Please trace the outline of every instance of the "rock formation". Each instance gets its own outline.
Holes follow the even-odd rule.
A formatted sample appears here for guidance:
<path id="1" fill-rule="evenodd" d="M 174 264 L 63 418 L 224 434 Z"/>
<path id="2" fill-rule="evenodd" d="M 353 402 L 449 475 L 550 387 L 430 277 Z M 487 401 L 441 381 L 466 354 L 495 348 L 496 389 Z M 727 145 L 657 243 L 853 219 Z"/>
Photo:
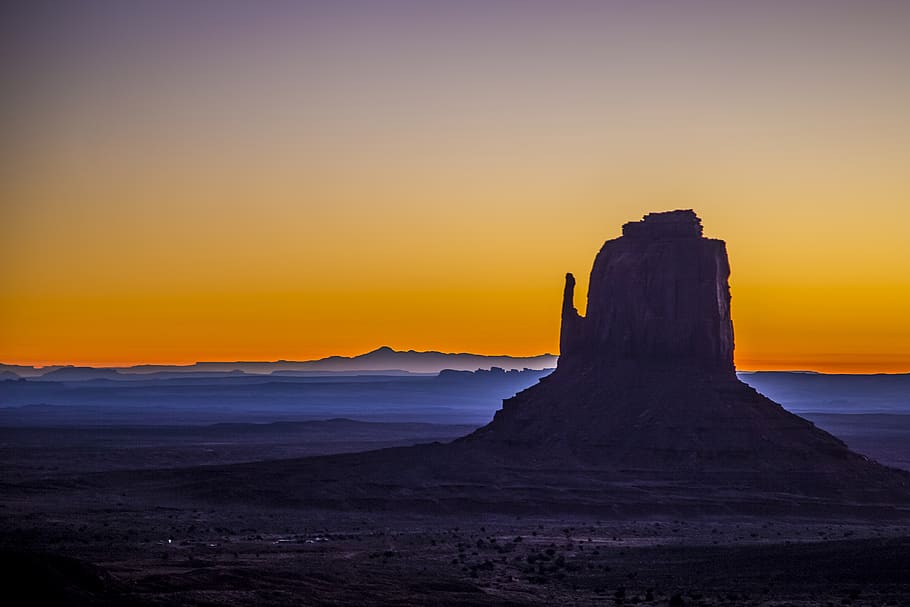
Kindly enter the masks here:
<path id="1" fill-rule="evenodd" d="M 561 352 L 556 372 L 507 401 L 491 423 L 462 440 L 465 445 L 508 453 L 517 462 L 534 453 L 558 467 L 607 469 L 618 476 L 704 483 L 714 486 L 735 483 L 752 490 L 782 491 L 811 495 L 858 492 L 878 483 L 906 485 L 907 479 L 850 451 L 843 442 L 788 411 L 740 381 L 735 376 L 728 278 L 730 271 L 724 241 L 704 238 L 700 220 L 691 209 L 646 215 L 643 220 L 625 224 L 622 237 L 607 241 L 596 257 L 591 273 L 586 316 L 580 316 L 574 306 L 574 276 L 567 274 L 562 309 Z"/>
<path id="2" fill-rule="evenodd" d="M 649 214 L 642 221 L 625 224 L 622 237 L 606 242 L 596 257 L 591 275 L 586 318 L 580 317 L 573 306 L 574 276 L 567 274 L 560 347 L 561 364 L 569 365 L 626 360 L 643 365 L 660 364 L 684 365 L 728 375 L 733 375 L 733 329 L 730 316 L 729 269 L 724 241 L 703 238 L 701 222 L 692 210 Z"/>
<path id="3" fill-rule="evenodd" d="M 690 210 L 651 214 L 623 227 L 623 236 L 606 242 L 597 256 L 591 274 L 586 317 L 580 316 L 574 306 L 574 276 L 567 274 L 562 311 L 561 355 L 555 372 L 506 401 L 489 424 L 457 441 L 276 463 L 229 467 L 214 485 L 232 487 L 237 499 L 258 500 L 267 494 L 288 504 L 333 508 L 382 508 L 438 511 L 577 512 L 638 516 L 650 513 L 772 513 L 910 517 L 910 474 L 882 466 L 849 450 L 845 444 L 740 382 L 735 375 L 727 257 L 723 241 L 703 238 L 700 219 Z M 193 490 L 204 496 L 214 482 L 205 482 Z M 249 486 L 242 480 L 251 474 L 258 480 Z"/>

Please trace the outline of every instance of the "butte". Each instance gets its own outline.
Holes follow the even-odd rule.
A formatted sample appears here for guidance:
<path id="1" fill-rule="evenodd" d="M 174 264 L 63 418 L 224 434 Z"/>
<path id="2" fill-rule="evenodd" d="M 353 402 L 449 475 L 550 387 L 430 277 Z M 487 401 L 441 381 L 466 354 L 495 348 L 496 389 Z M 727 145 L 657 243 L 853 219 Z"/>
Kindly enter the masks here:
<path id="1" fill-rule="evenodd" d="M 700 220 L 691 209 L 652 214 L 623 226 L 622 236 L 606 242 L 596 256 L 590 278 L 585 318 L 574 308 L 574 276 L 566 275 L 558 368 L 535 385 L 506 400 L 489 424 L 452 443 L 423 445 L 352 454 L 225 467 L 214 472 L 220 477 L 205 483 L 207 497 L 225 496 L 211 486 L 231 486 L 230 499 L 275 501 L 291 506 L 436 511 L 571 512 L 634 516 L 663 513 L 812 514 L 910 516 L 910 474 L 883 466 L 851 450 L 841 441 L 781 407 L 738 379 L 733 362 L 734 340 L 728 280 L 730 269 L 724 241 L 704 237 Z"/>

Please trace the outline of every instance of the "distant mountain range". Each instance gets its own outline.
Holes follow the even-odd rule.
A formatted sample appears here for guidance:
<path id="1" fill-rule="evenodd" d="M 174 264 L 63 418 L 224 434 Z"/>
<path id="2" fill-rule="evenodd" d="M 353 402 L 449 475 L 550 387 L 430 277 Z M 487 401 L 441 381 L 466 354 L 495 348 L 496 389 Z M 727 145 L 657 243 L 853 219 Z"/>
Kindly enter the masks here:
<path id="1" fill-rule="evenodd" d="M 190 365 L 140 365 L 128 367 L 89 367 L 67 366 L 34 367 L 21 365 L 0 365 L 0 379 L 30 378 L 51 381 L 80 381 L 94 379 L 124 380 L 178 377 L 187 374 L 211 377 L 233 376 L 249 374 L 258 375 L 306 376 L 319 375 L 356 375 L 437 374 L 443 370 L 472 371 L 497 367 L 507 370 L 531 369 L 536 371 L 556 367 L 557 356 L 549 354 L 528 357 L 492 356 L 464 353 L 445 353 L 433 351 L 400 351 L 384 346 L 370 352 L 352 357 L 336 356 L 307 361 L 264 361 L 200 362 Z"/>
<path id="2" fill-rule="evenodd" d="M 445 353 L 434 351 L 397 351 L 389 347 L 382 347 L 367 353 L 351 357 L 335 356 L 307 361 L 268 361 L 200 362 L 189 365 L 141 365 L 125 367 L 33 366 L 0 364 L 0 381 L 26 378 L 32 381 L 73 382 L 92 380 L 131 381 L 147 381 L 178 379 L 209 380 L 250 377 L 281 379 L 331 377 L 360 377 L 365 380 L 372 376 L 392 377 L 396 376 L 437 375 L 443 370 L 464 371 L 488 370 L 495 367 L 507 370 L 542 370 L 555 368 L 558 356 L 550 354 L 526 357 L 492 356 L 467 353 Z M 873 408 L 880 391 L 885 390 L 888 403 L 910 399 L 910 374 L 828 374 L 804 371 L 739 372 L 740 378 L 780 402 L 801 403 L 803 394 L 816 405 L 819 391 L 826 393 L 828 403 L 837 403 L 845 399 L 854 402 L 862 401 Z"/>

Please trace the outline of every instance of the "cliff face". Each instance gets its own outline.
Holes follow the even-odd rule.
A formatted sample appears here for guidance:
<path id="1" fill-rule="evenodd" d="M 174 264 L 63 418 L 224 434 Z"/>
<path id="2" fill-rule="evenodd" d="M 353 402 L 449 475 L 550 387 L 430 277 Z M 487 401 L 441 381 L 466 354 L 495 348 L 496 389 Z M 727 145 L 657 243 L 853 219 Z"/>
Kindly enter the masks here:
<path id="1" fill-rule="evenodd" d="M 606 242 L 596 257 L 591 274 L 586 317 L 580 317 L 574 307 L 574 276 L 567 274 L 563 305 L 560 350 L 560 367 L 633 361 L 640 365 L 680 365 L 733 376 L 733 329 L 730 315 L 729 268 L 724 241 L 703 238 L 701 222 L 692 210 L 650 214 L 640 221 L 625 224 L 623 236 Z"/>

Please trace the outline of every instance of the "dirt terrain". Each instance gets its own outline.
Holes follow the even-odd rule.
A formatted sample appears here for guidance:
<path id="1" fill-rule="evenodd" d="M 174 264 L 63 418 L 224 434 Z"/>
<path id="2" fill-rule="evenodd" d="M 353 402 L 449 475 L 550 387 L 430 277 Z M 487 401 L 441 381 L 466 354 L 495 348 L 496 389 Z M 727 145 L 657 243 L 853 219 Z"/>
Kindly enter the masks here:
<path id="1" fill-rule="evenodd" d="M 4 436 L 4 472 L 0 500 L 0 547 L 6 588 L 25 591 L 37 601 L 71 605 L 369 605 L 570 605 L 905 605 L 910 603 L 910 519 L 862 520 L 845 513 L 825 518 L 789 515 L 750 516 L 653 514 L 638 516 L 608 508 L 586 514 L 536 513 L 414 512 L 393 509 L 288 507 L 270 498 L 267 482 L 261 495 L 230 501 L 230 486 L 214 496 L 200 497 L 199 484 L 212 474 L 285 470 L 308 460 L 276 460 L 238 465 L 200 466 L 213 456 L 192 446 L 210 430 L 122 429 L 64 432 L 56 442 L 17 430 Z M 459 429 L 418 424 L 349 426 L 336 421 L 308 442 L 309 453 L 332 453 L 383 440 L 418 442 Z M 217 453 L 242 455 L 245 462 L 280 452 L 290 430 L 299 437 L 301 428 L 258 428 L 237 445 L 219 448 Z M 144 471 L 124 471 L 125 464 L 142 461 L 140 453 L 154 453 Z M 44 444 L 43 452 L 18 449 L 28 439 Z"/>
<path id="2" fill-rule="evenodd" d="M 664 605 L 905 605 L 910 597 L 906 563 L 910 561 L 910 526 L 898 524 L 726 518 L 687 520 L 661 519 L 600 521 L 589 518 L 534 518 L 483 516 L 449 518 L 417 517 L 393 513 L 338 513 L 260 508 L 208 510 L 189 508 L 134 509 L 128 504 L 94 504 L 59 502 L 40 514 L 16 512 L 16 529 L 4 529 L 4 558 L 10 582 L 38 598 L 53 598 L 69 604 L 204 605 L 346 605 L 369 604 L 418 605 L 546 605 L 558 603 L 578 605 L 623 604 Z"/>

